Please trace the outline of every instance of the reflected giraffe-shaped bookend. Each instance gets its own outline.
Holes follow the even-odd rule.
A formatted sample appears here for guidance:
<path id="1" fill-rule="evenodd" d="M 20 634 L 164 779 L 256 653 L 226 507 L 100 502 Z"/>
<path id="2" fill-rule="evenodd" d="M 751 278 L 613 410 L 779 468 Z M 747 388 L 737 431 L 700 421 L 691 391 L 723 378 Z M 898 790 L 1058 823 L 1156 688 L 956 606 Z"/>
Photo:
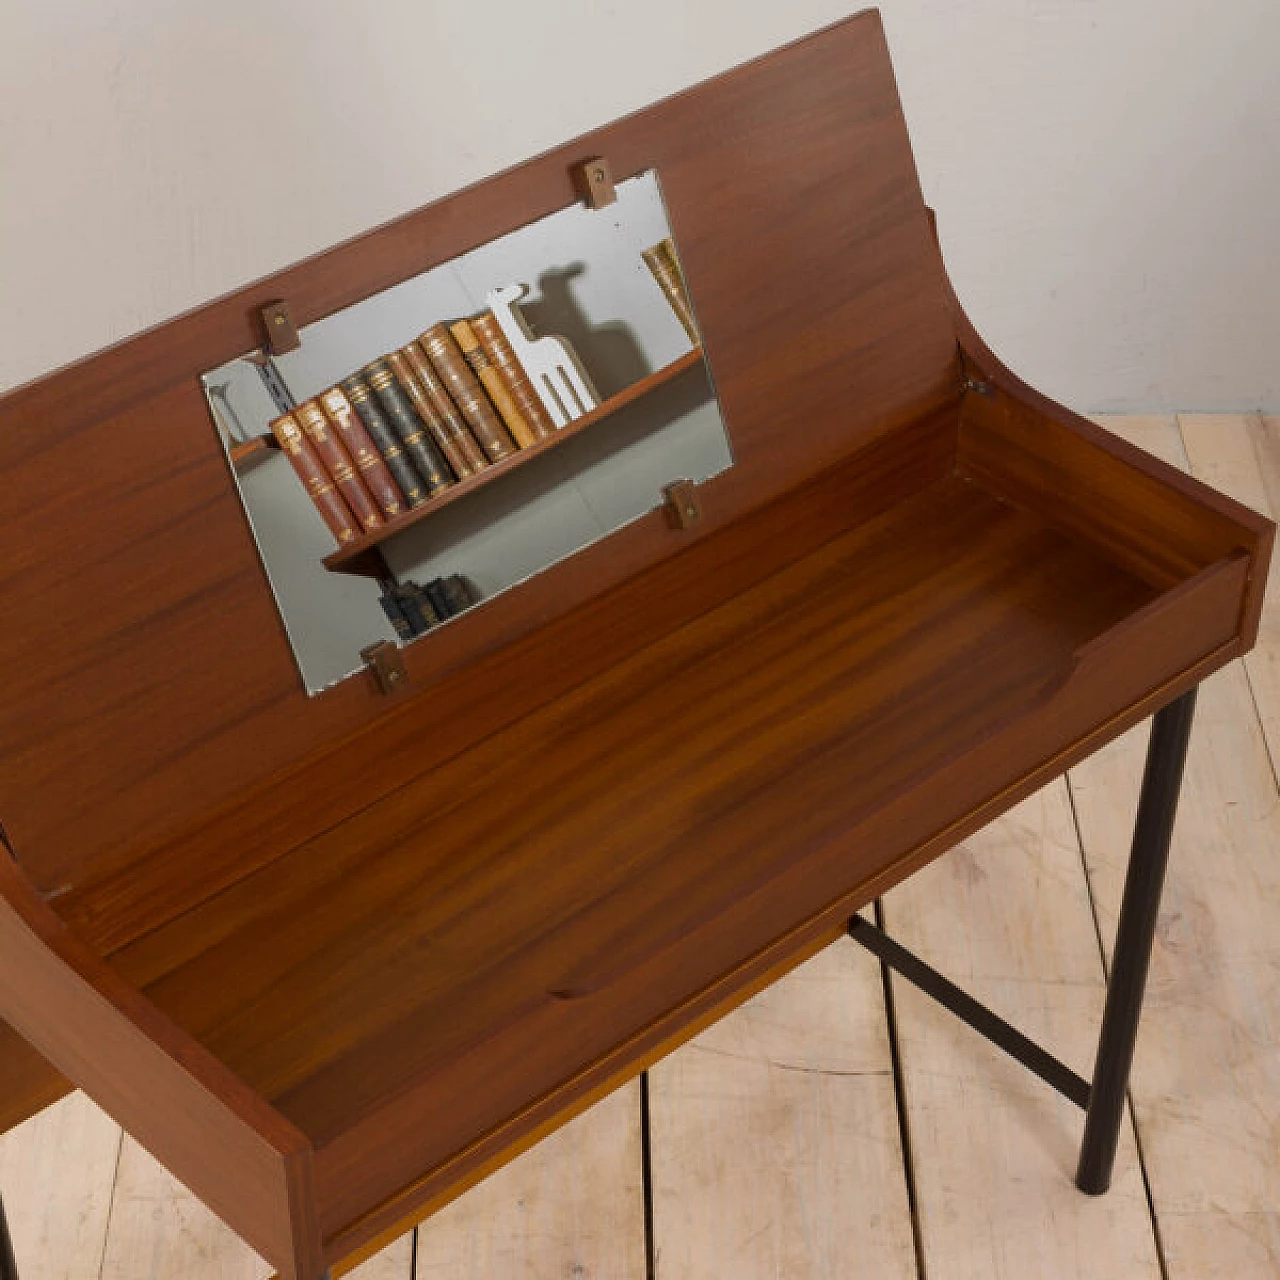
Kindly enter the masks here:
<path id="1" fill-rule="evenodd" d="M 519 362 L 523 367 L 558 429 L 596 407 L 600 402 L 575 353 L 564 339 L 552 335 L 534 339 L 516 305 L 527 294 L 527 286 L 518 284 L 495 288 L 487 294 L 486 301 Z"/>

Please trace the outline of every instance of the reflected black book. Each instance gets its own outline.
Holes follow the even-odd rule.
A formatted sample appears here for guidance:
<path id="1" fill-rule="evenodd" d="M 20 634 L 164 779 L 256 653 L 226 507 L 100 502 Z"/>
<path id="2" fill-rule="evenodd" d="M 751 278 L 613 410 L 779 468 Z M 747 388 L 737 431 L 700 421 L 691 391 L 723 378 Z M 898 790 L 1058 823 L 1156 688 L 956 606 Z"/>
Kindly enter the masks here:
<path id="1" fill-rule="evenodd" d="M 381 607 L 402 640 L 416 638 L 440 623 L 462 612 L 479 599 L 479 591 L 463 575 L 435 578 L 424 586 L 412 581 L 389 586 L 380 598 Z"/>
<path id="2" fill-rule="evenodd" d="M 442 590 L 453 614 L 461 613 L 472 605 L 479 597 L 472 584 L 461 575 L 454 574 L 442 580 Z"/>
<path id="3" fill-rule="evenodd" d="M 380 596 L 379 602 L 386 616 L 395 630 L 399 639 L 406 641 L 413 638 L 416 633 L 408 617 L 403 610 L 400 600 L 396 594 L 385 593 Z"/>
<path id="4" fill-rule="evenodd" d="M 407 396 L 396 381 L 386 358 L 369 363 L 361 372 L 398 437 L 406 453 L 422 476 L 431 495 L 440 492 L 453 483 L 453 475 L 437 445 L 431 437 Z"/>
<path id="5" fill-rule="evenodd" d="M 444 588 L 443 580 L 438 578 L 426 583 L 424 589 L 438 617 L 444 620 L 451 618 L 455 612 L 450 603 Z"/>
<path id="6" fill-rule="evenodd" d="M 414 630 L 415 635 L 424 633 L 441 620 L 424 590 L 417 583 L 407 582 L 397 589 L 397 598 L 401 608 Z"/>
<path id="7" fill-rule="evenodd" d="M 401 448 L 399 438 L 374 398 L 368 385 L 362 377 L 354 375 L 342 381 L 340 388 L 345 394 L 410 506 L 420 505 L 430 496 L 421 476 Z"/>

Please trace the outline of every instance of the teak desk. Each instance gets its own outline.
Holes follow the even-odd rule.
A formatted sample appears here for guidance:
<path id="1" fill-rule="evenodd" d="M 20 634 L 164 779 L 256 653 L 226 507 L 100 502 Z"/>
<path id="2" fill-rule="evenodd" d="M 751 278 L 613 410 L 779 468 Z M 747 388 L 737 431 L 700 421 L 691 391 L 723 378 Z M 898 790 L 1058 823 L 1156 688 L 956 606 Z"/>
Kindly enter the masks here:
<path id="1" fill-rule="evenodd" d="M 864 13 L 8 395 L 0 404 L 0 510 L 6 535 L 1 734 L 0 998 L 0 1122 L 10 1127 L 76 1084 L 92 1096 L 290 1280 L 337 1274 L 843 932 L 859 907 L 1145 716 L 1157 715 L 1094 1082 L 1085 1083 L 865 924 L 852 932 L 1087 1110 L 1079 1185 L 1096 1193 L 1108 1183 L 1197 681 L 1253 645 L 1273 530 L 1266 521 L 1031 391 L 981 344 L 950 295 L 916 175 L 878 15 Z M 679 529 L 656 511 L 405 650 L 405 690 L 388 698 L 365 676 L 305 697 L 197 378 L 261 342 L 261 308 L 283 298 L 303 325 L 576 200 L 571 171 L 590 156 L 608 157 L 616 176 L 659 171 L 737 464 L 699 489 L 702 520 Z"/>

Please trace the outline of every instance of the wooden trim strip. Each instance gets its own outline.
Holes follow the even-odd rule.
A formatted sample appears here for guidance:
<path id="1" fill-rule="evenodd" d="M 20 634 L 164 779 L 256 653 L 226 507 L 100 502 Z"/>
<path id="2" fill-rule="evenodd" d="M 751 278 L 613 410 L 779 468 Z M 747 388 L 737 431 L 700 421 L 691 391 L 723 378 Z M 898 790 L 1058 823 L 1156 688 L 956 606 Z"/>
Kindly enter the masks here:
<path id="1" fill-rule="evenodd" d="M 39 898 L 13 861 L 0 859 L 0 1016 L 106 1111 L 278 1269 L 287 1280 L 313 1280 L 320 1272 L 320 1240 L 315 1208 L 311 1146 L 307 1139 L 212 1055 L 89 951 Z"/>

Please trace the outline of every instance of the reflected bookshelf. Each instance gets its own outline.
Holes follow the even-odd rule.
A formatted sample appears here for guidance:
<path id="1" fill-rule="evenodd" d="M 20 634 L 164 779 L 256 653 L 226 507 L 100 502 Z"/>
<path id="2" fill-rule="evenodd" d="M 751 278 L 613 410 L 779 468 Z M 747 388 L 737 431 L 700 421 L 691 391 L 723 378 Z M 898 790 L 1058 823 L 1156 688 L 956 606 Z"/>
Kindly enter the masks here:
<path id="1" fill-rule="evenodd" d="M 485 467 L 482 471 L 458 481 L 428 500 L 344 545 L 325 558 L 323 562 L 329 571 L 377 578 L 386 576 L 387 570 L 379 547 L 390 539 L 423 522 L 439 512 L 595 426 L 643 397 L 703 364 L 703 348 L 698 344 L 670 363 L 643 378 L 557 430 L 552 435 Z"/>
<path id="2" fill-rule="evenodd" d="M 279 445 L 272 433 L 268 432 L 245 441 L 236 441 L 229 446 L 229 455 L 233 466 L 238 470 L 246 470 L 252 465 L 279 450 Z"/>

